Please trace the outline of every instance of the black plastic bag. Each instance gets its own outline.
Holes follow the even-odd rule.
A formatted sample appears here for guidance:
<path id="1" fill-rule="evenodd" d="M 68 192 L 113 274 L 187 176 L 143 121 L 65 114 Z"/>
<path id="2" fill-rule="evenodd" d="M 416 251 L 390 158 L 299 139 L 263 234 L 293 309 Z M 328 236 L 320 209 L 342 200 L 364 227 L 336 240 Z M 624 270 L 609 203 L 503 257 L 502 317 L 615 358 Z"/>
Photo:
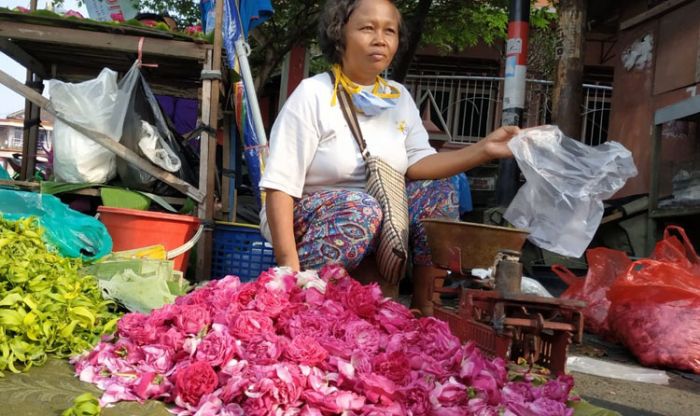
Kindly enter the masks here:
<path id="1" fill-rule="evenodd" d="M 119 83 L 133 82 L 133 77 L 137 78 L 127 110 L 122 136 L 120 142 L 140 156 L 169 171 L 179 178 L 196 187 L 198 186 L 198 177 L 199 157 L 190 147 L 185 144 L 164 115 L 153 92 L 139 68 L 136 62 Z M 180 195 L 180 192 L 147 173 L 121 159 L 117 159 L 117 171 L 122 184 L 130 189 L 154 193 L 160 195 Z"/>

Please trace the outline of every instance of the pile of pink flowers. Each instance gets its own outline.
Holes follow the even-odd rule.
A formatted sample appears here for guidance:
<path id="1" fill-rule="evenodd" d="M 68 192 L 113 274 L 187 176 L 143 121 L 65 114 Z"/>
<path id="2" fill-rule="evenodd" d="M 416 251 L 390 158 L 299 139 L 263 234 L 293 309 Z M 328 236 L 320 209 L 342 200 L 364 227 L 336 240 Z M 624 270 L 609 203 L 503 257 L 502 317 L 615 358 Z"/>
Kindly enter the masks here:
<path id="1" fill-rule="evenodd" d="M 292 273 L 284 269 L 272 269 L 250 283 L 240 283 L 237 277 L 230 276 L 207 285 L 150 314 L 129 313 L 119 321 L 116 336 L 99 344 L 94 350 L 74 361 L 79 379 L 95 384 L 104 391 L 100 404 L 107 405 L 122 400 L 156 399 L 173 404 L 170 410 L 179 415 L 291 415 L 538 415 L 572 415 L 574 411 L 566 406 L 573 383 L 572 377 L 563 376 L 540 385 L 525 381 L 509 381 L 503 359 L 488 360 L 473 344 L 462 345 L 444 322 L 431 318 L 415 319 L 407 308 L 382 296 L 377 285 L 362 286 L 339 267 L 327 267 L 319 272 Z"/>

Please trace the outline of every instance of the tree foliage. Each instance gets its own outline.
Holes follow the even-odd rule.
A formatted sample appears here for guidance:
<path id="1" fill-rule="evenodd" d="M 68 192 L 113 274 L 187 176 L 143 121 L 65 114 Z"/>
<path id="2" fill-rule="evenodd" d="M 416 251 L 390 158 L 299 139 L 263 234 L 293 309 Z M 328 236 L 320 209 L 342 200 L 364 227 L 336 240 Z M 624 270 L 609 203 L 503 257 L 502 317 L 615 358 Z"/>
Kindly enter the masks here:
<path id="1" fill-rule="evenodd" d="M 409 33 L 413 30 L 413 44 L 404 49 L 405 56 L 396 56 L 396 66 L 405 66 L 394 72 L 405 74 L 417 47 L 429 44 L 437 47 L 446 54 L 459 51 L 482 42 L 488 46 L 506 38 L 509 0 L 395 0 L 404 17 Z M 261 87 L 280 66 L 287 52 L 299 44 L 313 47 L 316 37 L 318 17 L 324 0 L 273 0 L 274 16 L 269 20 L 251 32 L 249 40 L 253 51 L 250 60 L 255 76 L 256 87 Z M 547 10 L 532 8 L 530 22 L 533 39 L 547 46 L 546 50 L 530 48 L 539 52 L 533 64 L 545 68 L 535 71 L 542 74 L 551 73 L 552 58 L 545 56 L 555 33 L 551 28 L 556 15 Z M 138 9 L 166 13 L 176 18 L 181 27 L 195 23 L 200 19 L 200 13 L 197 0 L 132 0 Z M 322 59 L 316 59 L 312 66 L 321 70 L 325 65 Z"/>

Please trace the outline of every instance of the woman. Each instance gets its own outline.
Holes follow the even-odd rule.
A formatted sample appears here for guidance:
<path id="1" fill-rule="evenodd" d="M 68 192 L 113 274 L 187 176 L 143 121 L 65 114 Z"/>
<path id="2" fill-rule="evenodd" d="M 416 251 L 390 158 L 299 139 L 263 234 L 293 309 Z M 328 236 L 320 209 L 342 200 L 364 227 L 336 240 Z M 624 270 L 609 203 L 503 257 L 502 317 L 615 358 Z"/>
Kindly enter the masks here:
<path id="1" fill-rule="evenodd" d="M 431 287 L 434 277 L 445 274 L 431 265 L 425 233 L 419 219 L 431 217 L 458 217 L 455 193 L 448 180 L 441 180 L 493 159 L 512 156 L 506 142 L 519 131 L 516 127 L 500 128 L 478 143 L 453 152 L 437 153 L 431 148 L 417 108 L 408 91 L 400 84 L 384 80 L 378 75 L 388 68 L 399 47 L 403 31 L 400 13 L 391 0 L 328 0 L 320 20 L 320 46 L 333 65 L 334 83 L 328 72 L 303 80 L 286 102 L 273 126 L 270 141 L 270 154 L 260 185 L 267 193 L 266 205 L 260 215 L 263 232 L 274 246 L 277 263 L 295 270 L 318 268 L 328 263 L 342 264 L 361 282 L 379 281 L 386 295 L 396 295 L 395 289 L 381 283 L 371 252 L 375 249 L 382 212 L 376 200 L 364 192 L 365 166 L 357 144 L 343 117 L 338 100 L 341 87 L 350 93 L 369 152 L 381 158 L 406 175 L 409 208 L 414 290 L 412 306 L 427 315 L 432 314 Z"/>

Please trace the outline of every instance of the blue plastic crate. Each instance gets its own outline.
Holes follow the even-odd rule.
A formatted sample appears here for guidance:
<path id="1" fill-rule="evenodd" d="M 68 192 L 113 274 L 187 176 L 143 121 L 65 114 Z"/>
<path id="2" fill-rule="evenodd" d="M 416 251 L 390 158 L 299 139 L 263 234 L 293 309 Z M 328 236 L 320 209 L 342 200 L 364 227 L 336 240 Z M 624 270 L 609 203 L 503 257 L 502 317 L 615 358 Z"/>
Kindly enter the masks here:
<path id="1" fill-rule="evenodd" d="M 229 223 L 216 223 L 213 235 L 212 278 L 219 278 L 229 275 L 236 275 L 243 281 L 250 281 L 258 277 L 260 273 L 275 265 L 274 253 L 271 245 L 261 236 L 259 227 L 249 225 Z"/>

